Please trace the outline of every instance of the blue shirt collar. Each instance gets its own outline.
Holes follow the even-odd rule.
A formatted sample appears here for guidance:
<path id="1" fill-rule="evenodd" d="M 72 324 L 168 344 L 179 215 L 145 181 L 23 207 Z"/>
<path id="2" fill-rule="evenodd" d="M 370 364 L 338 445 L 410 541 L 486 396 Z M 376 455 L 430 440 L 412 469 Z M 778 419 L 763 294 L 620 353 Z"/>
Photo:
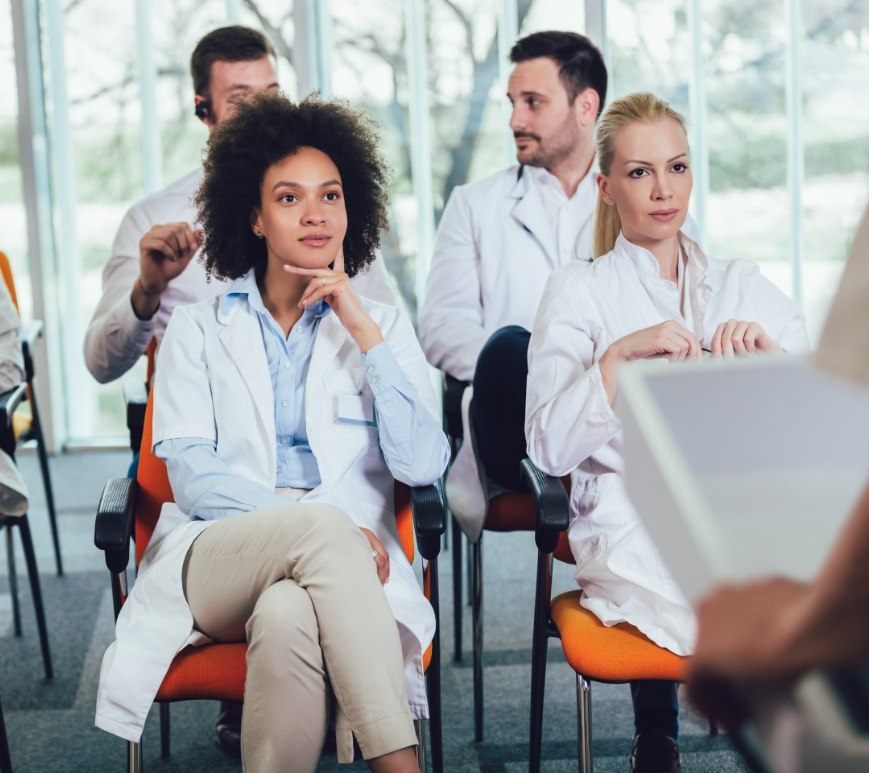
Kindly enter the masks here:
<path id="1" fill-rule="evenodd" d="M 219 299 L 219 311 L 224 314 L 246 299 L 250 307 L 259 315 L 272 316 L 265 307 L 256 280 L 255 271 L 252 269 L 244 275 L 233 281 L 226 293 Z M 332 309 L 323 299 L 306 308 L 302 318 L 324 318 Z"/>

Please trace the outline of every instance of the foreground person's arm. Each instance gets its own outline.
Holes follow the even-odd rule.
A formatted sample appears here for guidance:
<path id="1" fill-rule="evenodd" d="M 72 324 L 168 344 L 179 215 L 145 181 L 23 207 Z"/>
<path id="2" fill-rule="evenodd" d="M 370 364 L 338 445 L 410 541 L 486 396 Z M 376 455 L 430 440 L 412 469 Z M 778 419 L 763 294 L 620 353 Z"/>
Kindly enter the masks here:
<path id="1" fill-rule="evenodd" d="M 706 713 L 715 716 L 725 709 L 714 686 L 724 680 L 760 684 L 782 683 L 797 678 L 808 670 L 856 666 L 869 661 L 869 489 L 867 485 L 815 582 L 808 585 L 781 578 L 775 578 L 721 587 L 712 592 L 698 607 L 698 644 L 690 667 L 689 680 L 692 697 Z"/>

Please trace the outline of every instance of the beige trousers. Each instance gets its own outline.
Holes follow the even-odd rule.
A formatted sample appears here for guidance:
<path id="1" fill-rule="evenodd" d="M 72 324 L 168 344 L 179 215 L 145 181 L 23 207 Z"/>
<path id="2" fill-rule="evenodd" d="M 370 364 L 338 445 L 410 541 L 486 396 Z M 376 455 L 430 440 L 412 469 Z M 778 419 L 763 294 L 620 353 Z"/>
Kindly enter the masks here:
<path id="1" fill-rule="evenodd" d="M 184 588 L 196 629 L 218 642 L 248 641 L 247 670 L 242 727 L 242 757 L 246 772 L 314 771 L 324 742 L 332 693 L 338 705 L 336 727 L 339 762 L 351 762 L 354 735 L 366 760 L 417 744 L 403 676 L 403 662 L 398 629 L 379 582 L 368 539 L 343 511 L 330 505 L 301 503 L 229 517 L 205 529 L 189 549 L 184 566 Z"/>

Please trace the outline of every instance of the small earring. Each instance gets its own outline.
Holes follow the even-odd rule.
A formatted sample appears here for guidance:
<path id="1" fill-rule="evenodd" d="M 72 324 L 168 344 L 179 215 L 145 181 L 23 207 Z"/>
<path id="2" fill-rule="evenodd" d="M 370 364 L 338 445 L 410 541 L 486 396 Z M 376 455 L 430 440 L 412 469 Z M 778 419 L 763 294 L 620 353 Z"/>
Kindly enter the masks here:
<path id="1" fill-rule="evenodd" d="M 264 239 L 264 233 L 261 231 L 256 231 L 255 234 L 259 239 Z"/>

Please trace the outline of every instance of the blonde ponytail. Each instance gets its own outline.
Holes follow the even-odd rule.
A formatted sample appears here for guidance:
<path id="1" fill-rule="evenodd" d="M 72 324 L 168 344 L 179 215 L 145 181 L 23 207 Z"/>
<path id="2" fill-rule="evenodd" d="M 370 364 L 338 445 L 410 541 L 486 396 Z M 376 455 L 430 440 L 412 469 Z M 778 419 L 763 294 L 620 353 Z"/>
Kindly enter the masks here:
<path id="1" fill-rule="evenodd" d="M 667 118 L 675 120 L 687 135 L 684 118 L 665 101 L 648 92 L 637 92 L 612 102 L 603 112 L 597 123 L 595 134 L 596 153 L 601 174 L 605 176 L 609 175 L 613 159 L 615 138 L 620 130 L 628 125 L 639 122 L 652 122 Z M 621 229 L 621 221 L 615 205 L 608 205 L 599 197 L 596 208 L 593 244 L 593 258 L 598 258 L 612 251 Z"/>

